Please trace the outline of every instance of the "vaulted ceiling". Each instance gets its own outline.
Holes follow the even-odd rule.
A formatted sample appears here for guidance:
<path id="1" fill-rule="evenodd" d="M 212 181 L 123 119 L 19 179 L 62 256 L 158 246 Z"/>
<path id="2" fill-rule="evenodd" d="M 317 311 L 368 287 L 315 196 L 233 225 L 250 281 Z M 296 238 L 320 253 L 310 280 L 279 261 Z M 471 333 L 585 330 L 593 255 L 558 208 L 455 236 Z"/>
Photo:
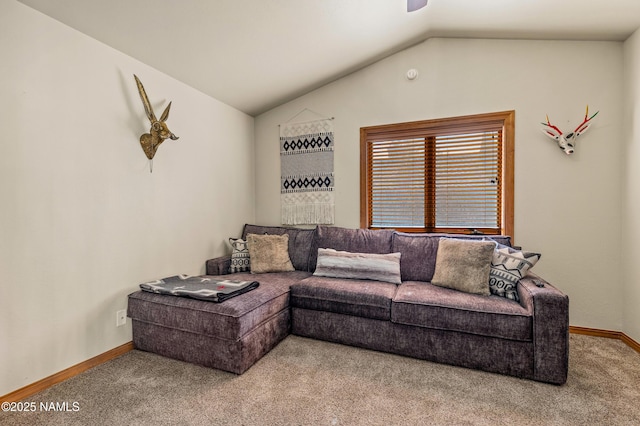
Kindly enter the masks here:
<path id="1" fill-rule="evenodd" d="M 406 0 L 86 0 L 18 0 L 23 3 L 159 70 L 215 98 L 251 115 L 256 115 L 430 37 L 590 40 L 624 40 L 640 27 L 640 0 L 587 1 L 583 0 L 429 0 L 427 7 L 412 13 L 406 13 Z M 563 61 L 551 56 L 548 61 Z"/>

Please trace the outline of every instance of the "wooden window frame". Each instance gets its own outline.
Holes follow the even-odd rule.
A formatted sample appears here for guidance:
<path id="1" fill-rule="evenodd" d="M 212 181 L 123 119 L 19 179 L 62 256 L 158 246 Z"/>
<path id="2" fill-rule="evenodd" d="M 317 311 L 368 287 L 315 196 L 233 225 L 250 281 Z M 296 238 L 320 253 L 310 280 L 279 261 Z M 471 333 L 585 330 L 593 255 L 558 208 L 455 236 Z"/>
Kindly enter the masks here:
<path id="1" fill-rule="evenodd" d="M 369 171 L 371 166 L 369 158 L 369 146 L 371 141 L 407 135 L 415 137 L 417 129 L 429 129 L 430 136 L 440 131 L 445 132 L 457 131 L 464 132 L 465 127 L 478 125 L 482 123 L 492 124 L 501 123 L 503 135 L 501 156 L 502 174 L 500 181 L 501 190 L 500 234 L 514 237 L 514 178 L 515 110 L 500 112 L 400 123 L 360 128 L 360 224 L 361 228 L 378 229 L 371 226 L 371 209 Z M 468 228 L 392 228 L 404 232 L 433 232 L 460 233 L 472 233 Z"/>

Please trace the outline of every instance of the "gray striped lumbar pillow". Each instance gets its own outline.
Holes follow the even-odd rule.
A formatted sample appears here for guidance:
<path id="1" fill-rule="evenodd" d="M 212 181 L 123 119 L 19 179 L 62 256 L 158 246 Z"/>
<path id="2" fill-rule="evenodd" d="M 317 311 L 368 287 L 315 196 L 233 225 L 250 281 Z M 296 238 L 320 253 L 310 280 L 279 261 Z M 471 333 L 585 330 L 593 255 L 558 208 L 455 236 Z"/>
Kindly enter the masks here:
<path id="1" fill-rule="evenodd" d="M 338 251 L 333 249 L 319 248 L 318 253 L 317 263 L 314 275 L 326 277 L 356 279 L 364 279 L 401 284 L 400 263 L 400 253 L 379 254 L 361 253 L 354 253 L 343 251 Z"/>

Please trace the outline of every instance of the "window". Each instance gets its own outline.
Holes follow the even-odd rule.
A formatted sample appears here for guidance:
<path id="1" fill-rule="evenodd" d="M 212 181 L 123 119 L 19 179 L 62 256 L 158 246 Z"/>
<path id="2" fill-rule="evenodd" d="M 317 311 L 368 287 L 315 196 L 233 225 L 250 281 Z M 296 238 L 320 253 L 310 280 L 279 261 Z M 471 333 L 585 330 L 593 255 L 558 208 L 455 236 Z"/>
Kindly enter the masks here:
<path id="1" fill-rule="evenodd" d="M 361 227 L 374 229 L 389 228 L 410 232 L 480 233 L 513 235 L 513 195 L 514 111 L 368 127 L 361 128 Z"/>

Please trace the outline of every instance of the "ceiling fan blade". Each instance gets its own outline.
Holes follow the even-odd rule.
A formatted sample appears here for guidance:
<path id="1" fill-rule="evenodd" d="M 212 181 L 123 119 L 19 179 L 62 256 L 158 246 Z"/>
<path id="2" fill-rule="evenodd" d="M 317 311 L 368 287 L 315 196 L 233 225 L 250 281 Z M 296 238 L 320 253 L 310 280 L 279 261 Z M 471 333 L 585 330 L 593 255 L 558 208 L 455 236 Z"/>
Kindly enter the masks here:
<path id="1" fill-rule="evenodd" d="M 429 0 L 407 0 L 407 12 L 412 12 L 422 8 L 426 6 L 428 1 Z"/>

